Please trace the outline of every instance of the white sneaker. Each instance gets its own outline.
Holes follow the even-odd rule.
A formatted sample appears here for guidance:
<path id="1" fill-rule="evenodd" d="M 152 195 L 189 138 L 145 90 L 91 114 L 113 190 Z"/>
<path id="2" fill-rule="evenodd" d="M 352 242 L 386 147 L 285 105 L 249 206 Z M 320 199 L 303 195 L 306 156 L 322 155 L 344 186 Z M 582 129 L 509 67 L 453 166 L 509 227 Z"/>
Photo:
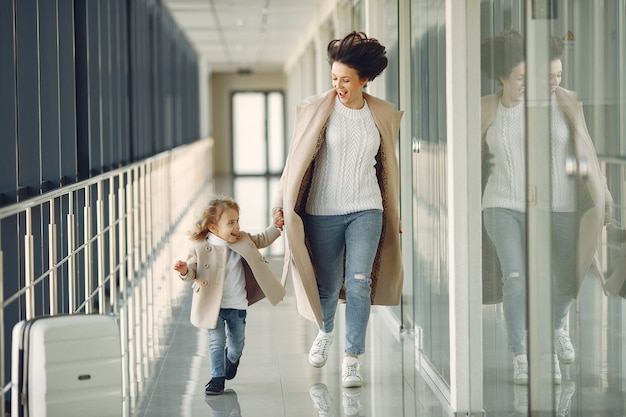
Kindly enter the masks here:
<path id="1" fill-rule="evenodd" d="M 519 354 L 514 357 L 513 362 L 513 380 L 514 384 L 521 385 L 528 385 L 528 362 L 526 354 Z"/>
<path id="2" fill-rule="evenodd" d="M 575 359 L 575 351 L 570 338 L 563 330 L 555 330 L 554 333 L 553 344 L 554 342 L 554 348 L 559 360 L 563 363 L 568 364 L 573 363 Z"/>
<path id="3" fill-rule="evenodd" d="M 334 416 L 333 406 L 333 402 L 332 398 L 329 393 L 326 385 L 322 383 L 317 383 L 312 386 L 309 391 L 310 396 L 313 402 L 313 404 L 320 417 L 330 417 Z"/>
<path id="4" fill-rule="evenodd" d="M 513 390 L 514 395 L 514 399 L 513 404 L 516 411 L 521 414 L 527 414 L 529 410 L 528 405 L 529 401 L 528 390 L 528 385 L 514 385 Z"/>
<path id="5" fill-rule="evenodd" d="M 575 391 L 575 383 L 571 381 L 563 381 L 561 388 L 561 394 L 558 405 L 557 410 L 557 416 L 562 417 L 566 417 L 570 415 L 571 402 L 573 395 Z"/>
<path id="6" fill-rule="evenodd" d="M 554 384 L 561 384 L 562 380 L 562 376 L 561 372 L 558 358 L 556 354 L 554 354 L 553 357 L 553 380 Z"/>
<path id="7" fill-rule="evenodd" d="M 344 357 L 342 365 L 342 384 L 344 388 L 353 388 L 362 386 L 362 378 L 360 372 L 360 363 L 358 359 L 353 357 Z"/>
<path id="8" fill-rule="evenodd" d="M 333 339 L 332 333 L 326 333 L 320 330 L 313 343 L 310 350 L 309 355 L 309 361 L 312 366 L 319 368 L 324 366 L 327 360 L 330 346 L 331 346 Z"/>

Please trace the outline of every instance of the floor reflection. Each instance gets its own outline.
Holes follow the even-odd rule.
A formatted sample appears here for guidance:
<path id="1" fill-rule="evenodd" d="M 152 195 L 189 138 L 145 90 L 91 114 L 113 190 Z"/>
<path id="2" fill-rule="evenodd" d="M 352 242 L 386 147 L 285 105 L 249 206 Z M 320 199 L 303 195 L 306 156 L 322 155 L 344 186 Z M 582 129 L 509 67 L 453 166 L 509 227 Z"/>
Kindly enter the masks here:
<path id="1" fill-rule="evenodd" d="M 241 410 L 236 391 L 232 389 L 225 389 L 223 395 L 209 395 L 205 396 L 205 401 L 210 407 L 212 412 L 209 416 L 214 417 L 242 417 Z"/>
<path id="2" fill-rule="evenodd" d="M 312 385 L 309 392 L 314 407 L 317 412 L 319 417 L 338 417 L 334 410 L 334 401 L 327 387 L 324 383 L 317 383 Z M 341 403 L 343 412 L 342 417 L 366 417 L 361 413 L 361 388 L 343 388 L 342 392 Z"/>
<path id="3" fill-rule="evenodd" d="M 554 405 L 555 415 L 558 417 L 566 417 L 571 415 L 571 409 L 572 399 L 576 390 L 576 385 L 574 381 L 565 380 L 564 379 L 560 385 L 554 385 Z M 512 417 L 523 417 L 530 416 L 529 407 L 529 390 L 527 385 L 513 385 L 513 413 L 509 415 Z"/>

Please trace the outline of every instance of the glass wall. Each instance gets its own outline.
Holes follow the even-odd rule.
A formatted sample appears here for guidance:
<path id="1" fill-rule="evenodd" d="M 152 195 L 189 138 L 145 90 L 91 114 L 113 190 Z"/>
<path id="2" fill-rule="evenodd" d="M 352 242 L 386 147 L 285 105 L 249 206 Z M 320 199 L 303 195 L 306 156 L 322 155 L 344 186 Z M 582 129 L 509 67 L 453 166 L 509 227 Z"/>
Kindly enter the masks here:
<path id="1" fill-rule="evenodd" d="M 603 415 L 624 415 L 624 378 L 626 353 L 624 347 L 624 256 L 621 249 L 625 239 L 623 198 L 626 161 L 624 151 L 625 115 L 626 34 L 624 29 L 625 1 L 559 1 L 547 2 L 501 1 L 481 1 L 481 122 L 483 174 L 482 212 L 483 216 L 483 304 L 484 405 L 487 415 Z"/>
<path id="2" fill-rule="evenodd" d="M 413 231 L 414 251 L 413 255 L 414 321 L 418 346 L 423 355 L 422 368 L 436 381 L 440 381 L 449 386 L 450 376 L 449 277 L 448 273 L 447 194 L 446 98 L 445 25 L 445 0 L 431 1 L 413 0 L 410 5 L 411 81 L 411 138 L 403 139 L 413 141 Z M 449 388 L 443 388 L 443 392 L 449 392 Z"/>

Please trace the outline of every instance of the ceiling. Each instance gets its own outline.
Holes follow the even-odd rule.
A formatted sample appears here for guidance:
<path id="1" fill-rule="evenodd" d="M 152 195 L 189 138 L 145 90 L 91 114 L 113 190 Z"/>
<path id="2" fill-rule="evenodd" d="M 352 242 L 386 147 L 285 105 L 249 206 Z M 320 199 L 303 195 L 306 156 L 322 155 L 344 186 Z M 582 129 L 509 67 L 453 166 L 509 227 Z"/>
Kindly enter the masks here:
<path id="1" fill-rule="evenodd" d="M 214 72 L 282 71 L 289 56 L 297 46 L 297 41 L 303 34 L 311 18 L 315 13 L 320 0 L 164 0 L 175 19 L 212 73 Z"/>

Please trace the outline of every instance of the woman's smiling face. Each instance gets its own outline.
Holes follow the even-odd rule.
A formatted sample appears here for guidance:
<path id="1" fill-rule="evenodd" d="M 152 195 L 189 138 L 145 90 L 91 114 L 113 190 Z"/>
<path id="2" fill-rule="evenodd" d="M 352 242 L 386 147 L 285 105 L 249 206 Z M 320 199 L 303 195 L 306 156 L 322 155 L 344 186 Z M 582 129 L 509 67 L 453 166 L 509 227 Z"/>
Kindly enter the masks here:
<path id="1" fill-rule="evenodd" d="M 332 81 L 333 87 L 337 93 L 341 102 L 347 107 L 358 109 L 362 108 L 364 104 L 362 90 L 364 86 L 367 82 L 367 78 L 361 79 L 355 69 L 340 62 L 334 62 L 331 67 Z"/>
<path id="2" fill-rule="evenodd" d="M 526 76 L 525 67 L 525 63 L 522 62 L 513 68 L 508 77 L 500 79 L 503 87 L 503 94 L 502 101 L 505 106 L 512 107 L 518 104 L 524 98 L 525 88 L 525 80 Z"/>

